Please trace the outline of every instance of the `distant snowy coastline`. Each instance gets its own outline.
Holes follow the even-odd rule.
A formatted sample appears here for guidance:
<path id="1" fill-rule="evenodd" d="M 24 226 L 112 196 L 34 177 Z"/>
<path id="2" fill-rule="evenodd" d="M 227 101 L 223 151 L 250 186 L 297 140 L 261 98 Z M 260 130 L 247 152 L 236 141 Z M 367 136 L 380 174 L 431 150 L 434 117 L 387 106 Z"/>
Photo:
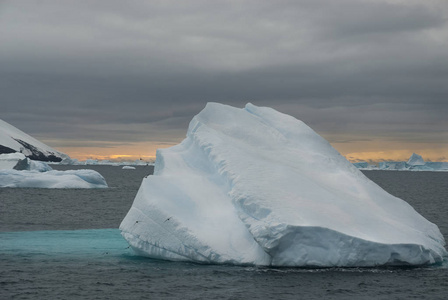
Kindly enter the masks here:
<path id="1" fill-rule="evenodd" d="M 389 161 L 379 162 L 378 165 L 367 163 L 369 162 L 360 162 L 352 163 L 355 167 L 361 170 L 380 170 L 403 171 L 427 171 L 448 172 L 448 162 L 425 162 L 421 156 L 415 153 L 413 153 L 408 161 Z"/>

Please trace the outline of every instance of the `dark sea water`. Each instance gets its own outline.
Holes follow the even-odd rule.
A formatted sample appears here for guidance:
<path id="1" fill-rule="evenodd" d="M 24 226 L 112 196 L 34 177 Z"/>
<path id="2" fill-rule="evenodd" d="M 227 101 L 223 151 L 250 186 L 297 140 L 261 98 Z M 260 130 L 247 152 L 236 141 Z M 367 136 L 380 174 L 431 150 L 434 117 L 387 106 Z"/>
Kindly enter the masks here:
<path id="1" fill-rule="evenodd" d="M 106 178 L 110 188 L 89 190 L 23 189 L 0 188 L 0 299 L 448 299 L 448 264 L 414 268 L 335 268 L 325 269 L 267 268 L 209 265 L 160 261 L 135 256 L 119 233 L 118 226 L 130 207 L 143 177 L 153 172 L 152 167 L 139 167 L 135 170 L 123 170 L 119 167 L 107 166 L 88 166 L 98 171 Z M 444 236 L 448 238 L 448 173 L 424 172 L 364 171 L 366 175 L 389 192 L 407 201 L 426 218 L 438 225 Z M 54 166 L 56 170 L 78 167 Z"/>

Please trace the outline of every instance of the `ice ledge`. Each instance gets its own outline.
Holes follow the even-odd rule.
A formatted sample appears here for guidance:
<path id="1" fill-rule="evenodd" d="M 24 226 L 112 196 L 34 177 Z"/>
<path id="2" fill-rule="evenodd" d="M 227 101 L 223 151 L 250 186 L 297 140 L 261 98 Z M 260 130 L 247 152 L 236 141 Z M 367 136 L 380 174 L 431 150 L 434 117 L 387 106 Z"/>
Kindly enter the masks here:
<path id="1" fill-rule="evenodd" d="M 174 261 L 190 261 L 198 263 L 215 263 L 237 265 L 252 265 L 276 267 L 374 267 L 379 266 L 428 265 L 442 262 L 444 258 L 442 248 L 439 254 L 427 249 L 420 245 L 412 244 L 380 244 L 352 237 L 323 228 L 315 227 L 295 228 L 281 238 L 275 246 L 266 250 L 271 259 L 263 263 L 247 261 L 243 262 L 214 255 L 213 257 L 206 257 L 193 249 L 187 250 L 185 245 L 174 251 L 159 244 L 143 239 L 139 236 L 122 230 L 123 236 L 138 255 L 144 256 L 156 259 L 162 259 Z"/>

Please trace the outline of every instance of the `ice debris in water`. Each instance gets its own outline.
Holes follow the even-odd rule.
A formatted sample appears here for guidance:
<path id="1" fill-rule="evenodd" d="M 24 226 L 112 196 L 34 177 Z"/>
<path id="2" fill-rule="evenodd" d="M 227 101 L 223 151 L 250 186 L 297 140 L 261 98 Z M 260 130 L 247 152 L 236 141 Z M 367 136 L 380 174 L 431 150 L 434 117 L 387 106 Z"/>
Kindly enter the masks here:
<path id="1" fill-rule="evenodd" d="M 389 194 L 366 177 L 341 155 L 326 141 L 301 121 L 272 109 L 248 104 L 242 109 L 210 102 L 190 123 L 186 139 L 181 143 L 170 148 L 158 150 L 154 175 L 144 179 L 132 206 L 120 226 L 123 236 L 137 253 L 154 258 L 178 261 L 185 261 L 273 266 L 348 266 L 417 265 L 441 262 L 446 254 L 444 239 L 436 225 L 429 222 L 404 201 Z"/>

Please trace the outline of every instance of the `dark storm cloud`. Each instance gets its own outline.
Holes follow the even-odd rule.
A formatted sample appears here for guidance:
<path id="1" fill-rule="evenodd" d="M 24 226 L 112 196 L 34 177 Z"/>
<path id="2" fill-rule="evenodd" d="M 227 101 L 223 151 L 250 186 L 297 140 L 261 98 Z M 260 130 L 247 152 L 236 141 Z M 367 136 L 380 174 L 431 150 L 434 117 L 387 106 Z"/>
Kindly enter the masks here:
<path id="1" fill-rule="evenodd" d="M 273 107 L 301 119 L 318 131 L 330 134 L 345 133 L 361 136 L 385 136 L 427 140 L 438 136 L 430 133 L 441 132 L 447 127 L 448 65 L 448 6 L 445 1 L 352 1 L 145 1 L 0 1 L 0 60 L 1 118 L 29 133 L 41 137 L 126 142 L 170 137 L 168 142 L 184 134 L 189 121 L 208 101 L 221 102 L 241 107 L 247 102 Z"/>

